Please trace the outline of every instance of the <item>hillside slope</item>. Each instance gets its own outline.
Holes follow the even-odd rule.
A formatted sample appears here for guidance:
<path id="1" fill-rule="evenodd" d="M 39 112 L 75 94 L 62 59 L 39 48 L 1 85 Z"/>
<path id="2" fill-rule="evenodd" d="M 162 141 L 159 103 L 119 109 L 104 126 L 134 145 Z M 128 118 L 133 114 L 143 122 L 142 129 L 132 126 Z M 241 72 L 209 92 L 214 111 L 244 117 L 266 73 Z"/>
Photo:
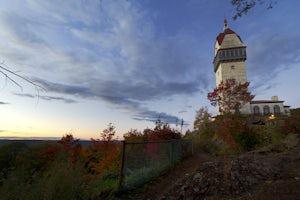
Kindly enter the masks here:
<path id="1" fill-rule="evenodd" d="M 159 199 L 164 200 L 183 199 L 273 199 L 300 199 L 300 143 L 292 148 L 283 143 L 279 143 L 259 150 L 236 156 L 212 156 L 202 153 L 195 153 L 193 157 L 188 158 L 165 174 L 158 178 L 155 184 L 149 185 L 143 193 L 128 194 L 120 199 L 137 199 L 154 200 Z"/>

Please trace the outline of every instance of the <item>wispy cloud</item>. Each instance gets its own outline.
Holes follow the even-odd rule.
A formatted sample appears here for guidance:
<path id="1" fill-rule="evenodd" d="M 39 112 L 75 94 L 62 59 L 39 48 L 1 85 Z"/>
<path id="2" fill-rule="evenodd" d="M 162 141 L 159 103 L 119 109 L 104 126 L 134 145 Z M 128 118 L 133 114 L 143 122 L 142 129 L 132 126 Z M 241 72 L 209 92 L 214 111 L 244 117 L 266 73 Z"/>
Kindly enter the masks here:
<path id="1" fill-rule="evenodd" d="M 10 104 L 8 102 L 4 102 L 0 101 L 0 105 L 5 105 Z"/>
<path id="2" fill-rule="evenodd" d="M 34 98 L 43 100 L 48 101 L 61 101 L 67 103 L 76 103 L 78 102 L 74 100 L 69 98 L 61 97 L 54 96 L 42 95 L 37 95 L 27 94 L 19 93 L 15 93 L 13 94 L 21 97 Z"/>
<path id="3" fill-rule="evenodd" d="M 284 33 L 283 31 L 278 33 L 274 33 L 273 31 L 264 29 L 252 36 L 246 41 L 249 45 L 247 50 L 248 56 L 247 68 L 249 72 L 249 78 L 254 81 L 254 85 L 251 87 L 265 91 L 275 86 L 274 80 L 278 74 L 292 66 L 297 63 L 300 63 L 300 43 L 294 42 L 298 40 L 299 36 L 291 33 Z"/>
<path id="4" fill-rule="evenodd" d="M 176 95 L 189 95 L 201 92 L 203 88 L 209 86 L 209 81 L 204 71 L 199 70 L 200 57 L 196 37 L 186 32 L 179 32 L 172 35 L 165 35 L 157 34 L 150 14 L 136 2 L 126 1 L 77 1 L 70 3 L 64 2 L 57 6 L 57 2 L 47 1 L 28 1 L 23 12 L 5 12 L 1 14 L 0 26 L 7 31 L 0 33 L 0 37 L 8 37 L 9 41 L 2 45 L 0 53 L 4 53 L 6 57 L 16 61 L 26 67 L 26 72 L 36 81 L 49 91 L 62 94 L 75 95 L 84 98 L 98 98 L 119 107 L 125 107 L 134 108 L 141 102 L 157 100 Z M 41 96 L 40 98 L 46 100 L 66 100 L 51 97 Z"/>
<path id="5" fill-rule="evenodd" d="M 116 94 L 112 88 L 109 89 L 105 88 L 98 88 L 98 90 L 92 90 L 87 87 L 66 85 L 62 84 L 55 83 L 51 83 L 40 79 L 34 80 L 42 85 L 47 91 L 77 96 L 83 98 L 90 98 L 99 99 L 106 102 L 111 104 L 118 108 L 120 108 L 132 112 L 132 119 L 138 120 L 151 121 L 156 121 L 160 117 L 166 122 L 171 124 L 175 124 L 176 120 L 179 121 L 178 117 L 164 113 L 150 110 L 142 106 L 140 101 L 135 98 L 131 98 L 131 96 L 127 94 L 126 95 L 121 93 L 116 92 Z M 34 97 L 33 95 L 23 94 L 23 96 Z M 43 95 L 39 98 L 44 99 Z M 136 96 L 140 95 L 138 92 Z"/>

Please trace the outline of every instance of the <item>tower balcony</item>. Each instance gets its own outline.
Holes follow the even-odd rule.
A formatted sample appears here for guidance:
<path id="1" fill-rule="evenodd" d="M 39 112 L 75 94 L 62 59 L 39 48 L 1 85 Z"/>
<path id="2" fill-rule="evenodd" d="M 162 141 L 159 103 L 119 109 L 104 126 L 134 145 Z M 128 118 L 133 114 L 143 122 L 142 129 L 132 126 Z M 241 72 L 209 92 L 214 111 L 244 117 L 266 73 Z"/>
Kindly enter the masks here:
<path id="1" fill-rule="evenodd" d="M 244 46 L 240 47 L 236 47 L 232 48 L 220 49 L 218 50 L 213 62 L 214 64 L 214 72 L 216 72 L 220 63 L 225 62 L 240 61 L 244 61 L 247 59 L 246 52 L 246 47 Z"/>

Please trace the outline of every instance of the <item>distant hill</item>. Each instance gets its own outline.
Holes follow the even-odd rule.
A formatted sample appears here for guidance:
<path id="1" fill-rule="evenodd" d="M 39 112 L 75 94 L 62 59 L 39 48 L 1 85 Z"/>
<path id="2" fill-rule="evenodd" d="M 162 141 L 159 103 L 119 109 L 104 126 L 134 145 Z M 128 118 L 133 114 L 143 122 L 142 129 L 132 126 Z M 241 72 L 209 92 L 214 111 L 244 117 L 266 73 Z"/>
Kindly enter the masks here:
<path id="1" fill-rule="evenodd" d="M 8 140 L 8 138 L 2 139 L 0 137 L 0 146 L 14 142 L 19 142 L 24 143 L 28 145 L 30 145 L 46 142 L 56 142 L 60 140 L 58 139 L 51 139 L 47 138 L 43 139 L 13 139 L 9 138 Z M 89 146 L 91 143 L 91 141 L 87 140 L 79 140 L 79 143 L 83 146 Z"/>

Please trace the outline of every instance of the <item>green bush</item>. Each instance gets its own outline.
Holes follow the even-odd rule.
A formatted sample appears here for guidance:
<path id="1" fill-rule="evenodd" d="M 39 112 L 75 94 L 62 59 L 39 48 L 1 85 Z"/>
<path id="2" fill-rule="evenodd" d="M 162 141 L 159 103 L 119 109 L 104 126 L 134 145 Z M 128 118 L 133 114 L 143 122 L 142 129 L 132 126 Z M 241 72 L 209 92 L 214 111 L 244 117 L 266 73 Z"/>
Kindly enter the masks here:
<path id="1" fill-rule="evenodd" d="M 110 177 L 108 178 L 99 178 L 92 181 L 88 184 L 86 189 L 85 190 L 84 195 L 84 199 L 99 199 L 103 200 L 108 199 L 114 199 L 114 196 L 115 194 L 118 190 L 119 183 L 119 179 L 117 178 Z"/>
<path id="2" fill-rule="evenodd" d="M 166 163 L 167 164 L 156 163 L 158 164 L 151 164 L 151 167 L 146 167 L 135 170 L 130 173 L 130 175 L 126 176 L 124 180 L 124 188 L 129 189 L 131 189 L 142 185 L 152 180 L 157 177 L 165 171 L 171 167 L 171 165 Z"/>
<path id="3" fill-rule="evenodd" d="M 235 141 L 243 150 L 248 151 L 252 150 L 257 146 L 260 144 L 259 137 L 257 134 L 250 129 L 246 130 L 245 130 L 233 136 Z"/>

